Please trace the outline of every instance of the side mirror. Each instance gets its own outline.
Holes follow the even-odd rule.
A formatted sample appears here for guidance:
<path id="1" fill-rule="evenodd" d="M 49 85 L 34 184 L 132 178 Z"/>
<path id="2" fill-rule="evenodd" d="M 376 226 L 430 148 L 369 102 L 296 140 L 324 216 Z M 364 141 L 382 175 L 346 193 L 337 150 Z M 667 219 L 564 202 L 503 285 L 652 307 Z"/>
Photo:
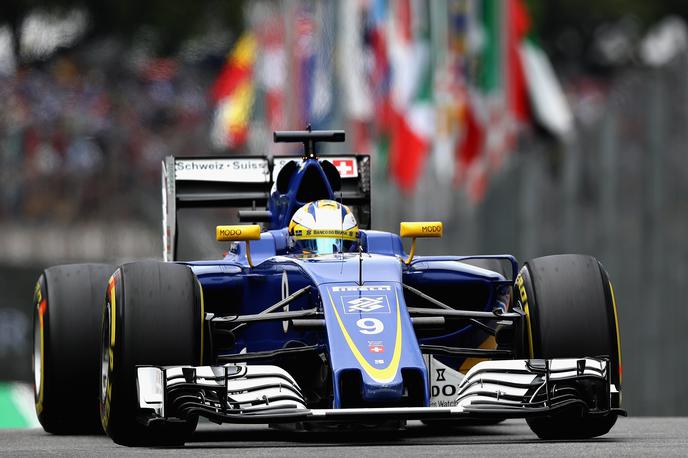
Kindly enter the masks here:
<path id="1" fill-rule="evenodd" d="M 438 238 L 443 236 L 443 222 L 401 222 L 400 227 L 400 236 L 403 238 L 412 238 L 412 243 L 408 259 L 404 261 L 408 266 L 410 264 L 415 254 L 416 238 L 420 237 L 423 238 Z"/>
<path id="2" fill-rule="evenodd" d="M 259 240 L 261 235 L 261 230 L 259 225 L 218 225 L 216 228 L 216 239 L 219 241 L 246 241 L 246 254 L 248 263 L 250 267 L 254 267 L 251 259 L 250 250 L 250 240 Z"/>

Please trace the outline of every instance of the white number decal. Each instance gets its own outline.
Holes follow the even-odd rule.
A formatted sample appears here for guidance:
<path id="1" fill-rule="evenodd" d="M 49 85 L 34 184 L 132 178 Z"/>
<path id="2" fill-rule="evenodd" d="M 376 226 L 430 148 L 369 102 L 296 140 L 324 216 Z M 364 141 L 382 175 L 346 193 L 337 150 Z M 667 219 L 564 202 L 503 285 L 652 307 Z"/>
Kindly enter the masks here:
<path id="1" fill-rule="evenodd" d="M 361 333 L 369 335 L 378 334 L 382 332 L 384 328 L 384 326 L 381 320 L 374 318 L 362 318 L 364 319 L 359 319 L 356 323 Z"/>

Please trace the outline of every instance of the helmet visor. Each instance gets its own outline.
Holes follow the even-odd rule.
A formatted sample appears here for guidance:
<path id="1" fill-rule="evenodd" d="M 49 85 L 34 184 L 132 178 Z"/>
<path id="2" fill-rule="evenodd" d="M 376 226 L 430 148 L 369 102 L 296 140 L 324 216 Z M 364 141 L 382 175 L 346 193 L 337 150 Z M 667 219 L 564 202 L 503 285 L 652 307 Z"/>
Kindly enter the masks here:
<path id="1" fill-rule="evenodd" d="M 314 254 L 331 254 L 343 252 L 354 252 L 359 243 L 354 240 L 347 240 L 336 238 L 313 238 L 311 239 L 295 239 L 296 245 L 303 253 Z"/>

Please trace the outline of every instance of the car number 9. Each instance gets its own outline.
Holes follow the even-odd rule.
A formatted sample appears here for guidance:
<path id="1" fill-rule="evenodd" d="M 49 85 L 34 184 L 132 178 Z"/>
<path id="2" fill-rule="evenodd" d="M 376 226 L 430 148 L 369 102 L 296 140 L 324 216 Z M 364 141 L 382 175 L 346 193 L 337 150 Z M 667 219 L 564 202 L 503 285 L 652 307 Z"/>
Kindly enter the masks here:
<path id="1" fill-rule="evenodd" d="M 379 334 L 384 330 L 384 326 L 381 320 L 374 318 L 361 318 L 356 323 L 361 333 L 369 335 Z"/>

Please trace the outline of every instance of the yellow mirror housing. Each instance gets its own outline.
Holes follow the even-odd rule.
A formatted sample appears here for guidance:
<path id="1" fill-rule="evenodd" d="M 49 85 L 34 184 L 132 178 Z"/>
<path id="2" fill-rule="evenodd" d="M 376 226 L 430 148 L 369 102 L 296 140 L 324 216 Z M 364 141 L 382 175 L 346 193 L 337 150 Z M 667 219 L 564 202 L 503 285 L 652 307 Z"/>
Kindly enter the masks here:
<path id="1" fill-rule="evenodd" d="M 443 222 L 401 222 L 400 227 L 400 237 L 410 237 L 414 238 L 419 237 L 442 237 L 443 233 Z"/>
<path id="2" fill-rule="evenodd" d="M 412 237 L 412 243 L 408 259 L 404 261 L 408 266 L 410 264 L 415 254 L 416 240 L 419 237 L 424 238 L 433 237 L 435 238 L 443 236 L 443 222 L 400 222 L 400 237 Z"/>
<path id="3" fill-rule="evenodd" d="M 261 229 L 259 225 L 218 225 L 216 228 L 216 237 L 217 241 L 246 241 L 246 255 L 248 263 L 251 268 L 254 267 L 251 259 L 250 248 L 250 240 L 259 240 L 261 236 Z"/>
<path id="4" fill-rule="evenodd" d="M 216 228 L 216 237 L 217 241 L 240 241 L 259 240 L 260 238 L 261 230 L 259 225 L 218 225 Z"/>

